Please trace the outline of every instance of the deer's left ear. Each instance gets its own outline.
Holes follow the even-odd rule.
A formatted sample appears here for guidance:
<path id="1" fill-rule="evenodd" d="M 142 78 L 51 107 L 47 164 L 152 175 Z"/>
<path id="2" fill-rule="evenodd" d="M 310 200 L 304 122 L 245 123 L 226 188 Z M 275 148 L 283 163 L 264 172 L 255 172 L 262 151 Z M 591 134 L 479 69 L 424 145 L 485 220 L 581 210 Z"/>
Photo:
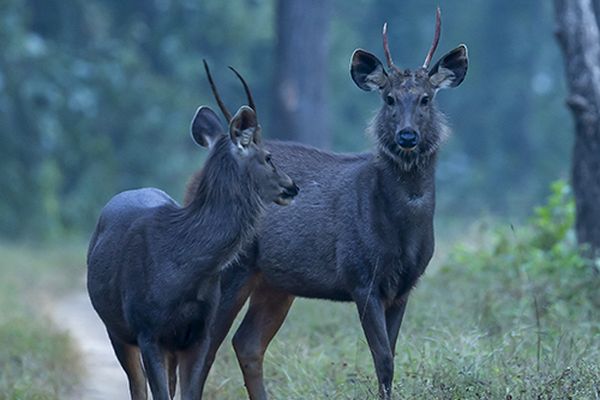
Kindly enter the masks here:
<path id="1" fill-rule="evenodd" d="M 452 88 L 461 84 L 466 75 L 468 67 L 468 55 L 466 45 L 462 44 L 444 55 L 429 71 L 430 80 L 434 87 L 438 89 Z"/>

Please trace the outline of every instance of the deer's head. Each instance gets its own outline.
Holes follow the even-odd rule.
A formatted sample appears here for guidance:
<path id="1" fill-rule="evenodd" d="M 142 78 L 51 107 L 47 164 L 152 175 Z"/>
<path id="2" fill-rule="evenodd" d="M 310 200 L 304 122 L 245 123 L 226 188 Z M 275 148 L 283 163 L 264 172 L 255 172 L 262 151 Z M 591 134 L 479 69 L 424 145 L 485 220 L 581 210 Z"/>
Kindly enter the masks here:
<path id="1" fill-rule="evenodd" d="M 228 134 L 227 148 L 231 152 L 244 176 L 245 182 L 253 188 L 265 203 L 274 202 L 280 205 L 288 205 L 298 193 L 299 189 L 288 175 L 282 171 L 278 170 L 272 161 L 270 153 L 264 148 L 261 138 L 261 127 L 258 121 L 255 104 L 248 86 L 242 76 L 234 69 L 230 67 L 243 84 L 249 104 L 243 106 L 232 116 L 220 98 L 206 62 L 204 64 L 211 88 L 218 104 L 228 124 Z M 193 138 L 200 146 L 212 148 L 220 140 L 224 140 L 225 132 L 217 115 L 208 107 L 203 106 L 198 109 L 191 125 L 191 133 Z"/>
<path id="2" fill-rule="evenodd" d="M 435 107 L 435 95 L 439 90 L 458 86 L 464 80 L 468 66 L 467 47 L 463 44 L 448 52 L 430 68 L 430 63 L 439 41 L 441 25 L 440 11 L 438 7 L 436 15 L 436 28 L 433 42 L 422 67 L 414 70 L 404 70 L 394 65 L 388 46 L 386 23 L 383 28 L 383 45 L 388 69 L 384 67 L 381 61 L 374 55 L 361 49 L 356 49 L 352 56 L 350 70 L 352 78 L 358 87 L 366 91 L 378 90 L 382 99 L 382 106 L 374 120 L 372 128 L 382 151 L 406 169 L 411 168 L 435 153 L 448 129 L 445 124 L 443 115 Z"/>

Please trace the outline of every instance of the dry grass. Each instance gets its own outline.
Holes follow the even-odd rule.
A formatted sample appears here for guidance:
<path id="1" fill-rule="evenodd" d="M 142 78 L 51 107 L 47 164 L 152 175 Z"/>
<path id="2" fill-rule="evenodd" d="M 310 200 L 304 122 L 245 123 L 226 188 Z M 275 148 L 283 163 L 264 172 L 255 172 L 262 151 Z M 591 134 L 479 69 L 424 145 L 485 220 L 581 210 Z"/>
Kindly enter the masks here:
<path id="1" fill-rule="evenodd" d="M 36 248 L 25 245 L 0 244 L 0 325 L 0 400 L 62 399 L 77 382 L 78 359 L 68 337 L 54 328 L 43 314 L 43 309 L 48 293 L 56 292 L 72 285 L 75 278 L 80 276 L 83 246 L 55 246 L 51 248 Z"/>

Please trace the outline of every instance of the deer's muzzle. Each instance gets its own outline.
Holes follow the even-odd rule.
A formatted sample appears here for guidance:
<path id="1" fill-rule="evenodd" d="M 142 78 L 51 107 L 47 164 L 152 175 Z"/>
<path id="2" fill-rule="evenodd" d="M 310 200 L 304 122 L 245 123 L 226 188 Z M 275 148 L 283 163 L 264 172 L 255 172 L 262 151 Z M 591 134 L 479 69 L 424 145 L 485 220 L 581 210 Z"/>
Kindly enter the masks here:
<path id="1" fill-rule="evenodd" d="M 419 135 L 414 129 L 406 128 L 397 132 L 395 138 L 396 143 L 404 150 L 410 150 L 414 149 L 417 145 L 419 141 Z"/>

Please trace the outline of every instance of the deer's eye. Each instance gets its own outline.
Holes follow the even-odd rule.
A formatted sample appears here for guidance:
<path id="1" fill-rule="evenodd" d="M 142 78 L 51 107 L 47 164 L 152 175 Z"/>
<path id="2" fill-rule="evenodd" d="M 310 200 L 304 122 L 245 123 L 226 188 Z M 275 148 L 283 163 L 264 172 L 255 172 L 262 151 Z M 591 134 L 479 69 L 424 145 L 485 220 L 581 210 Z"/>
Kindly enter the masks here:
<path id="1" fill-rule="evenodd" d="M 272 167 L 274 167 L 274 166 L 272 162 L 272 156 L 269 154 L 268 153 L 265 157 L 265 162 Z"/>
<path id="2" fill-rule="evenodd" d="M 391 95 L 387 94 L 385 98 L 385 101 L 387 105 L 392 106 L 395 104 L 395 98 Z"/>
<path id="3" fill-rule="evenodd" d="M 424 95 L 421 99 L 420 101 L 420 105 L 422 106 L 426 106 L 428 105 L 430 101 L 430 97 L 428 95 Z"/>

